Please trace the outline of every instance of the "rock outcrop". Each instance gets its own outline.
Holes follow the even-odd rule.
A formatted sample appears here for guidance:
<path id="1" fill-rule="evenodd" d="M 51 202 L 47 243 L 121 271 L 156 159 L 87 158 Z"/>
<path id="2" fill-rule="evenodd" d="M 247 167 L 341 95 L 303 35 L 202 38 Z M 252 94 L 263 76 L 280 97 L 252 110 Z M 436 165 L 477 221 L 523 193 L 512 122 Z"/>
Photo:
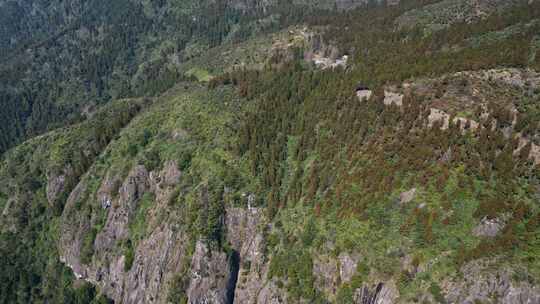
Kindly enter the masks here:
<path id="1" fill-rule="evenodd" d="M 412 201 L 413 201 L 416 196 L 417 189 L 415 188 L 413 188 L 400 194 L 399 201 L 400 205 L 404 205 Z"/>
<path id="2" fill-rule="evenodd" d="M 265 240 L 263 231 L 268 228 L 263 209 L 253 207 L 246 209 L 245 208 L 227 208 L 226 215 L 227 239 L 232 246 L 234 251 L 239 254 L 239 262 L 238 277 L 236 287 L 234 294 L 235 303 L 249 303 L 270 304 L 287 303 L 284 291 L 279 288 L 273 280 L 268 280 L 269 262 L 268 258 L 264 252 Z"/>
<path id="3" fill-rule="evenodd" d="M 356 273 L 359 260 L 357 256 L 346 253 L 342 253 L 338 256 L 339 266 L 339 274 L 340 278 L 343 283 L 347 283 L 351 281 L 353 277 Z"/>
<path id="4" fill-rule="evenodd" d="M 187 291 L 188 303 L 193 304 L 204 304 L 208 303 L 217 304 L 228 304 L 233 303 L 237 276 L 237 259 L 234 254 L 230 256 L 223 252 L 212 250 L 208 245 L 201 241 L 197 242 L 190 268 L 191 276 L 189 287 Z"/>
<path id="5" fill-rule="evenodd" d="M 47 179 L 46 194 L 48 202 L 51 206 L 56 204 L 59 199 L 66 189 L 69 182 L 73 177 L 74 173 L 72 167 L 68 166 L 60 173 L 47 172 Z"/>
<path id="6" fill-rule="evenodd" d="M 356 93 L 357 97 L 362 101 L 367 100 L 369 100 L 373 94 L 374 93 L 370 90 L 365 89 L 367 90 L 358 90 Z"/>
<path id="7" fill-rule="evenodd" d="M 385 96 L 383 102 L 386 106 L 395 105 L 400 107 L 403 105 L 403 101 L 404 95 L 402 94 L 389 91 L 386 91 L 384 92 Z"/>
<path id="8" fill-rule="evenodd" d="M 73 270 L 77 278 L 92 282 L 106 295 L 119 303 L 166 303 L 171 283 L 178 274 L 186 274 L 188 278 L 185 293 L 189 304 L 218 304 L 241 303 L 276 304 L 290 302 L 287 293 L 275 279 L 269 279 L 269 266 L 272 257 L 267 254 L 265 248 L 265 231 L 271 230 L 272 226 L 264 215 L 264 209 L 254 207 L 244 208 L 227 206 L 223 224 L 230 250 L 226 252 L 202 240 L 197 241 L 193 253 L 189 253 L 188 234 L 167 221 L 157 222 L 151 218 L 167 205 L 159 200 L 168 200 L 174 185 L 180 181 L 182 175 L 175 163 L 169 162 L 159 171 L 149 172 L 142 166 L 135 166 L 121 184 L 117 176 L 109 173 L 98 188 L 96 200 L 112 201 L 111 206 L 103 209 L 107 215 L 103 228 L 96 235 L 91 245 L 93 250 L 89 260 L 83 261 L 83 246 L 95 220 L 75 212 L 77 201 L 86 194 L 87 186 L 83 180 L 71 194 L 65 211 L 61 244 L 62 261 Z M 504 303 L 537 303 L 540 299 L 540 290 L 527 282 L 514 283 L 510 271 L 496 272 L 484 272 L 479 265 L 471 264 L 463 268 L 463 280 L 446 282 L 442 286 L 448 303 L 472 303 L 476 300 L 483 301 L 495 294 Z M 350 282 L 357 273 L 358 264 L 361 259 L 359 255 L 342 252 L 336 256 L 320 254 L 314 256 L 313 273 L 316 288 L 334 302 L 342 285 Z M 133 218 L 133 214 L 145 193 L 153 193 L 157 199 L 148 221 L 149 233 L 135 244 L 133 257 L 129 257 L 122 249 L 131 238 L 129 226 Z M 382 282 L 366 282 L 353 293 L 354 304 L 387 304 L 398 303 L 399 292 L 393 280 Z M 484 221 L 473 232 L 480 236 L 494 236 L 501 227 Z M 416 194 L 415 188 L 400 195 L 400 201 L 410 202 Z M 97 207 L 104 208 L 98 202 Z"/>
<path id="9" fill-rule="evenodd" d="M 448 303 L 493 303 L 490 299 L 497 299 L 496 303 L 507 304 L 524 304 L 540 303 L 540 289 L 536 286 L 532 285 L 526 281 L 516 282 L 512 279 L 512 274 L 521 270 L 501 270 L 493 272 L 486 269 L 489 265 L 480 261 L 469 263 L 462 268 L 463 280 L 447 283 L 445 287 L 446 295 L 446 299 Z"/>
<path id="10" fill-rule="evenodd" d="M 96 192 L 96 206 L 107 215 L 102 228 L 96 232 L 95 239 L 90 243 L 91 255 L 85 259 L 85 242 L 92 233 L 96 215 L 87 216 L 76 211 L 78 202 L 84 198 L 88 189 L 84 179 L 70 195 L 64 215 L 63 231 L 60 248 L 62 261 L 73 270 L 77 278 L 88 281 L 98 286 L 103 293 L 118 303 L 166 303 L 168 289 L 176 274 L 187 273 L 189 277 L 185 292 L 189 303 L 258 303 L 286 303 L 286 293 L 271 280 L 267 280 L 269 261 L 264 252 L 264 230 L 268 228 L 263 209 L 251 207 L 247 208 L 228 207 L 224 221 L 227 242 L 231 244 L 231 251 L 225 252 L 210 245 L 203 240 L 197 241 L 194 252 L 189 256 L 188 232 L 178 229 L 174 223 L 156 220 L 160 211 L 165 209 L 175 186 L 179 183 L 182 175 L 175 162 L 166 162 L 162 170 L 148 172 L 144 166 L 135 166 L 121 184 L 119 177 L 108 173 Z M 147 192 L 154 196 L 153 209 L 148 210 L 146 222 L 147 236 L 135 243 L 130 230 L 138 205 Z M 128 257 L 125 251 L 126 242 L 130 242 L 134 251 L 133 257 Z M 255 200 L 250 196 L 249 202 Z"/>
<path id="11" fill-rule="evenodd" d="M 399 297 L 399 293 L 396 286 L 393 281 L 386 283 L 379 283 L 371 288 L 365 285 L 355 291 L 355 304 L 394 304 L 398 297 Z"/>
<path id="12" fill-rule="evenodd" d="M 340 270 L 338 266 L 337 260 L 326 255 L 318 255 L 314 257 L 313 268 L 313 273 L 315 278 L 315 282 L 317 289 L 326 293 L 326 294 L 334 296 L 336 294 L 339 287 Z"/>
<path id="13" fill-rule="evenodd" d="M 491 219 L 487 218 L 483 218 L 478 226 L 474 228 L 473 233 L 473 235 L 480 237 L 494 237 L 504 228 L 505 224 L 505 223 L 504 219 L 499 218 Z"/>
<path id="14" fill-rule="evenodd" d="M 70 195 L 63 218 L 61 242 L 60 248 L 62 261 L 73 270 L 77 278 L 86 280 L 100 287 L 101 291 L 117 303 L 165 303 L 167 294 L 165 291 L 174 275 L 183 271 L 184 263 L 189 242 L 185 235 L 169 223 L 164 222 L 149 228 L 148 236 L 135 243 L 129 226 L 133 219 L 137 206 L 144 194 L 150 192 L 152 188 L 157 192 L 156 196 L 166 197 L 162 192 L 166 191 L 167 185 L 178 181 L 179 173 L 171 163 L 160 173 L 148 172 L 144 166 L 135 166 L 118 189 L 118 177 L 108 174 L 99 187 L 96 197 L 99 202 L 94 205 L 107 215 L 103 227 L 98 231 L 91 227 L 96 225 L 98 211 L 89 217 L 77 210 L 77 205 L 86 193 L 87 187 L 84 179 Z M 132 257 L 126 256 L 126 242 L 130 243 L 134 252 Z M 150 176 L 163 176 L 158 184 L 163 187 L 156 187 L 155 178 L 153 182 Z M 95 240 L 90 238 L 95 233 Z M 110 206 L 103 203 L 110 202 Z"/>

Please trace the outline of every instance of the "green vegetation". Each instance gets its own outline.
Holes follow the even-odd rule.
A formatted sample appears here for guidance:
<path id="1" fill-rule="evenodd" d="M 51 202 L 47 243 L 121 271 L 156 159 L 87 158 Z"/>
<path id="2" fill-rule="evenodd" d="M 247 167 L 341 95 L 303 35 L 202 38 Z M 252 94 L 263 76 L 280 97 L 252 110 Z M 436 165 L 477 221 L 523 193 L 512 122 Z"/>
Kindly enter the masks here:
<path id="1" fill-rule="evenodd" d="M 269 263 L 268 279 L 274 279 L 293 302 L 325 303 L 325 294 L 316 288 L 315 254 L 334 258 L 343 252 L 362 256 L 352 280 L 339 285 L 337 303 L 351 303 L 355 290 L 374 280 L 394 280 L 404 301 L 413 301 L 420 292 L 429 291 L 438 302 L 444 302 L 440 282 L 456 276 L 463 265 L 474 260 L 501 258 L 496 266 L 520 265 L 536 278 L 540 275 L 540 210 L 537 205 L 540 174 L 528 156 L 531 146 L 514 155 L 518 143 L 511 139 L 518 133 L 538 142 L 539 125 L 538 92 L 488 82 L 481 86 L 466 75 L 451 76 L 454 72 L 505 67 L 538 69 L 539 57 L 531 62 L 531 41 L 537 38 L 540 4 L 520 5 L 471 24 L 459 22 L 427 33 L 422 29 L 394 29 L 396 18 L 427 1 L 407 1 L 396 7 L 311 14 L 290 9 L 285 3 L 269 11 L 282 13 L 271 18 L 261 12 L 243 14 L 219 2 L 146 4 L 126 13 L 113 5 L 98 1 L 100 10 L 113 8 L 108 16 L 90 15 L 91 20 L 114 20 L 102 45 L 106 55 L 77 60 L 73 66 L 88 68 L 90 88 L 71 105 L 60 88 L 63 80 L 53 77 L 23 93 L 15 90 L 0 96 L 7 106 L 0 116 L 21 118 L 1 125 L 0 151 L 25 138 L 70 122 L 75 124 L 26 141 L 5 153 L 0 170 L 0 209 L 13 202 L 2 217 L 0 240 L 0 303 L 84 303 L 104 301 L 90 286 L 73 287 L 73 275 L 60 263 L 58 248 L 61 224 L 85 227 L 80 260 L 87 265 L 96 259 L 94 244 L 110 212 L 98 199 L 98 190 L 107 176 L 116 180 L 110 191 L 112 196 L 137 164 L 155 175 L 173 162 L 181 172 L 180 183 L 171 186 L 171 195 L 165 200 L 149 191 L 136 194 L 128 221 L 129 236 L 115 241 L 114 250 L 125 257 L 124 271 L 131 271 L 139 245 L 163 223 L 182 233 L 189 248 L 183 263 L 188 266 L 195 242 L 202 239 L 214 249 L 229 252 L 223 218 L 227 206 L 247 207 L 247 193 L 257 196 L 256 206 L 263 206 L 272 225 L 265 238 L 265 258 Z M 266 64 L 253 40 L 272 45 L 268 35 L 242 42 L 238 53 L 220 43 L 244 41 L 254 33 L 264 33 L 302 21 L 310 28 L 325 28 L 321 39 L 336 46 L 341 55 L 353 50 L 348 68 L 320 70 L 304 62 L 301 49 L 295 49 L 290 59 Z M 434 102 L 442 103 L 449 113 L 475 119 L 484 127 L 475 132 L 463 132 L 452 121 L 447 129 L 425 127 Z M 401 108 L 382 105 L 385 85 L 412 82 L 418 78 L 436 79 L 406 93 Z M 464 94 L 477 87 L 493 87 L 493 92 L 484 92 L 489 115 L 481 121 L 481 108 L 456 100 L 442 100 L 448 90 Z M 480 238 L 471 232 L 485 218 L 506 218 L 506 225 L 495 238 Z M 172 302 L 187 303 L 188 272 L 175 275 L 167 298 Z M 354 92 L 359 82 L 374 88 L 372 99 L 360 103 Z M 88 99 L 95 100 L 97 110 L 84 119 L 74 111 Z M 157 17 L 156 28 L 171 26 L 166 33 L 175 32 L 170 42 L 162 32 L 153 33 L 147 23 Z M 49 183 L 62 174 L 65 178 L 64 187 L 51 197 Z M 399 195 L 415 187 L 416 195 L 409 203 L 401 203 Z M 413 268 L 425 266 L 421 274 L 402 267 L 403 258 L 409 257 Z M 65 207 L 77 184 L 83 185 L 75 201 Z M 139 95 L 161 95 L 152 99 L 110 99 Z M 234 60 L 228 65 L 216 60 L 222 52 Z M 518 110 L 515 129 L 502 131 L 513 124 L 512 106 Z M 37 91 L 50 82 L 55 84 L 34 97 Z M 65 91 L 75 90 L 79 86 L 69 83 Z M 181 58 L 182 63 L 172 64 L 169 58 Z M 170 14 L 161 15 L 162 4 Z M 191 15 L 204 21 L 193 23 Z"/>
<path id="2" fill-rule="evenodd" d="M 540 228 L 537 222 L 539 211 L 535 203 L 535 188 L 538 183 L 538 171 L 526 158 L 513 158 L 514 142 L 506 139 L 500 129 L 512 123 L 508 111 L 494 103 L 488 105 L 492 119 L 496 119 L 500 128 L 496 130 L 485 128 L 473 134 L 463 135 L 453 123 L 448 130 L 417 128 L 430 112 L 428 96 L 407 95 L 402 110 L 381 106 L 382 90 L 378 88 L 387 83 L 400 83 L 412 77 L 441 75 L 454 72 L 504 66 L 521 67 L 528 65 L 528 43 L 535 35 L 533 30 L 503 37 L 495 42 L 484 41 L 481 48 L 462 48 L 451 52 L 443 51 L 445 44 L 463 45 L 483 31 L 503 28 L 517 20 L 525 22 L 538 17 L 539 5 L 523 6 L 470 25 L 458 24 L 425 36 L 390 30 L 386 27 L 400 11 L 377 9 L 371 11 L 345 14 L 339 18 L 325 16 L 312 19 L 313 25 L 333 24 L 325 35 L 344 49 L 368 49 L 364 56 L 355 58 L 350 70 L 315 71 L 294 61 L 279 68 L 260 71 L 235 71 L 216 77 L 211 86 L 235 83 L 239 94 L 253 101 L 239 132 L 238 154 L 249 159 L 251 173 L 260 178 L 269 216 L 280 224 L 270 239 L 271 277 L 281 277 L 291 296 L 313 300 L 310 251 L 324 252 L 326 243 L 334 244 L 336 252 L 357 252 L 368 261 L 365 266 L 383 277 L 395 279 L 404 298 L 412 298 L 428 286 L 435 297 L 440 298 L 440 291 L 433 283 L 457 272 L 463 264 L 476 259 L 506 256 L 506 266 L 516 263 L 526 265 L 535 274 L 539 269 L 536 260 L 521 257 L 522 252 L 538 252 L 536 236 Z M 483 217 L 494 218 L 510 214 L 510 219 L 499 237 L 481 240 L 471 232 Z M 426 274 L 419 276 L 401 271 L 399 257 L 402 253 L 437 261 Z M 353 94 L 358 81 L 377 89 L 371 101 L 360 103 Z M 396 206 L 396 196 L 412 188 L 418 188 L 417 198 L 405 206 Z M 340 299 L 349 299 L 362 280 L 358 279 L 341 290 Z M 520 110 L 522 117 L 536 128 L 535 111 Z M 450 160 L 441 163 L 442 156 L 449 150 L 453 152 Z M 518 107 L 531 107 L 527 102 Z M 303 236 L 302 228 L 310 232 Z M 529 135 L 538 133 L 531 129 Z"/>
<path id="3" fill-rule="evenodd" d="M 269 275 L 270 279 L 274 277 L 283 278 L 287 278 L 286 289 L 291 297 L 296 300 L 302 298 L 308 300 L 312 303 L 324 303 L 323 299 L 314 286 L 314 278 L 312 268 L 312 259 L 309 251 L 300 250 L 296 250 L 292 247 L 287 247 L 280 251 L 271 260 Z"/>
<path id="4" fill-rule="evenodd" d="M 212 78 L 212 76 L 206 70 L 198 68 L 193 68 L 189 70 L 188 70 L 185 75 L 188 77 L 194 77 L 197 81 L 202 82 L 209 82 Z"/>
<path id="5" fill-rule="evenodd" d="M 135 247 L 137 242 L 145 236 L 148 223 L 146 221 L 147 213 L 152 206 L 154 202 L 154 197 L 149 193 L 145 193 L 137 205 L 137 209 L 134 218 L 131 222 L 129 228 L 130 236 L 133 241 Z"/>
<path id="6" fill-rule="evenodd" d="M 133 265 L 133 264 L 135 257 L 134 246 L 131 240 L 127 240 L 127 241 L 124 246 L 124 255 L 125 259 L 124 264 L 124 271 L 129 271 Z"/>
<path id="7" fill-rule="evenodd" d="M 8 215 L 2 217 L 2 228 L 12 227 L 12 232 L 3 231 L 0 235 L 0 241 L 2 249 L 0 262 L 3 270 L 0 278 L 3 282 L 0 303 L 12 303 L 18 301 L 36 303 L 47 301 L 58 303 L 89 303 L 89 301 L 76 302 L 78 291 L 71 284 L 74 278 L 70 270 L 60 263 L 57 247 L 51 244 L 57 244 L 60 235 L 59 218 L 68 195 L 76 184 L 81 175 L 85 173 L 104 148 L 144 105 L 143 100 L 116 101 L 95 114 L 93 118 L 79 125 L 59 130 L 27 142 L 8 152 L 0 173 L 0 181 L 1 193 L 19 193 L 14 204 L 10 207 Z M 66 177 L 65 188 L 54 202 L 48 202 L 46 195 L 46 175 L 60 174 L 70 167 L 71 174 Z M 93 243 L 98 227 L 94 227 L 84 240 L 81 258 L 86 262 L 90 261 L 93 251 Z"/>
<path id="8" fill-rule="evenodd" d="M 3 210 L 5 207 L 7 203 L 8 197 L 4 193 L 0 192 L 0 210 Z"/>
<path id="9" fill-rule="evenodd" d="M 114 99 L 129 97 L 159 95 L 184 78 L 178 65 L 199 53 L 196 49 L 205 49 L 216 46 L 226 41 L 231 42 L 241 41 L 251 36 L 254 31 L 267 31 L 276 25 L 259 23 L 259 27 L 250 26 L 263 14 L 257 10 L 244 12 L 221 1 L 163 1 L 152 3 L 140 1 L 119 0 L 114 2 L 99 0 L 91 0 L 83 6 L 71 6 L 59 0 L 34 4 L 2 3 L 0 9 L 2 30 L 0 41 L 0 101 L 3 106 L 0 112 L 0 153 L 25 139 L 65 125 L 80 122 L 83 118 L 85 109 L 91 109 Z"/>
<path id="10" fill-rule="evenodd" d="M 367 282 L 367 277 L 370 271 L 368 267 L 364 264 L 360 263 L 357 267 L 357 274 L 351 279 L 350 283 L 343 284 L 337 294 L 337 301 L 340 303 L 354 303 L 353 293 L 358 289 L 362 287 L 363 283 Z"/>
<path id="11" fill-rule="evenodd" d="M 82 246 L 81 249 L 81 262 L 84 264 L 89 264 L 91 261 L 92 257 L 94 253 L 94 242 L 97 235 L 97 230 L 93 227 L 88 234 L 87 234 L 83 240 Z"/>

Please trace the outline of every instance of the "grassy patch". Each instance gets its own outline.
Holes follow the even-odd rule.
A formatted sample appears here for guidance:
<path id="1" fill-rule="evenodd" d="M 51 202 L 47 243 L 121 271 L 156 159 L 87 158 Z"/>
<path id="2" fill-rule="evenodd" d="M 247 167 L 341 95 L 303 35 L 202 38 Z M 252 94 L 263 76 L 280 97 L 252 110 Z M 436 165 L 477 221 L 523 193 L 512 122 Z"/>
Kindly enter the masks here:
<path id="1" fill-rule="evenodd" d="M 209 82 L 213 77 L 207 70 L 200 68 L 192 68 L 186 72 L 185 75 L 187 77 L 193 77 L 198 80 L 196 81 L 203 82 Z"/>
<path id="2" fill-rule="evenodd" d="M 8 198 L 4 193 L 0 192 L 0 211 L 3 211 L 4 208 L 7 203 Z"/>
<path id="3" fill-rule="evenodd" d="M 124 271 L 127 272 L 131 270 L 135 257 L 135 250 L 131 241 L 132 240 L 127 240 L 125 244 L 124 245 L 124 258 L 125 256 L 124 265 Z"/>
<path id="4" fill-rule="evenodd" d="M 129 225 L 130 237 L 132 241 L 136 244 L 146 236 L 147 228 L 148 228 L 147 213 L 154 203 L 154 197 L 152 193 L 147 192 L 143 196 L 138 204 L 137 209 L 135 215 L 133 219 Z"/>
<path id="5" fill-rule="evenodd" d="M 97 234 L 97 229 L 93 228 L 85 235 L 81 247 L 80 259 L 81 257 L 81 263 L 85 264 L 89 264 L 92 260 L 92 257 L 94 253 L 94 242 L 96 238 Z"/>

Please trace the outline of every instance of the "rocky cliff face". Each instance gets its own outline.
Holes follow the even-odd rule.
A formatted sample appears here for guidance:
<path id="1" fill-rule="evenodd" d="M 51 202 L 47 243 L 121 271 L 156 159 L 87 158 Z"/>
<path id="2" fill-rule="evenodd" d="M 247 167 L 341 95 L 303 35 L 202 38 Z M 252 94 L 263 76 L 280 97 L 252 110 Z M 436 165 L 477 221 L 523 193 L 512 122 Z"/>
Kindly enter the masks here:
<path id="1" fill-rule="evenodd" d="M 496 303 L 507 304 L 530 303 L 540 303 L 540 289 L 526 281 L 516 282 L 515 278 L 523 270 L 515 269 L 506 269 L 493 272 L 488 270 L 490 265 L 493 265 L 493 261 L 478 261 L 469 264 L 463 267 L 462 272 L 465 280 L 456 282 L 447 282 L 445 288 L 448 292 L 446 298 L 449 303 L 471 303 L 496 301 Z"/>
<path id="2" fill-rule="evenodd" d="M 225 76 L 222 84 L 181 83 L 135 117 L 113 128 L 101 122 L 115 120 L 102 118 L 78 132 L 67 130 L 34 145 L 29 145 L 0 164 L 1 233 L 17 233 L 41 245 L 14 250 L 0 237 L 0 253 L 25 249 L 33 255 L 45 244 L 53 249 L 45 257 L 47 264 L 57 258 L 71 269 L 78 283 L 87 282 L 116 303 L 250 304 L 321 303 L 387 304 L 400 303 L 540 303 L 538 251 L 538 174 L 525 175 L 540 163 L 537 102 L 540 75 L 532 70 L 504 69 L 454 73 L 437 78 L 415 79 L 371 89 L 354 83 L 359 62 L 352 51 L 345 52 L 299 24 L 284 31 L 280 39 L 272 39 L 264 53 L 277 58 L 275 62 L 266 57 L 257 61 L 277 63 L 257 71 L 233 71 Z M 293 89 L 269 103 L 266 96 L 257 96 L 248 79 L 267 75 L 257 84 L 279 97 L 285 84 L 273 89 L 271 81 L 297 82 L 299 95 Z M 282 0 L 231 0 L 226 3 L 241 11 L 254 10 L 266 13 Z M 333 9 L 350 9 L 371 1 L 360 0 L 295 1 L 291 3 Z M 498 171 L 512 171 L 514 167 L 526 173 L 508 177 L 511 183 L 497 182 Z M 161 13 L 150 1 L 130 1 L 140 4 L 146 16 Z M 473 1 L 479 9 L 505 1 Z M 41 212 L 44 225 L 31 226 L 32 217 Z M 460 20 L 465 23 L 480 19 L 483 12 Z M 80 141 L 88 128 L 91 140 Z M 308 120 L 293 113 L 314 114 Z M 452 9 L 456 1 L 440 1 Z M 349 137 L 349 128 L 363 127 Z M 496 200 L 485 199 L 500 189 Z M 334 105 L 334 101 L 348 95 L 352 97 Z M 58 276 L 70 277 L 62 266 Z M 0 265 L 10 264 L 12 260 L 0 258 Z M 338 86 L 332 98 L 323 98 Z M 259 102 L 270 107 L 251 107 Z M 331 70 L 346 66 L 345 72 Z M 300 63 L 296 68 L 284 63 Z"/>
<path id="3" fill-rule="evenodd" d="M 236 284 L 238 271 L 238 255 L 234 252 L 227 254 L 223 252 L 212 250 L 208 245 L 201 241 L 196 243 L 196 247 L 190 267 L 191 277 L 189 286 L 187 290 L 187 296 L 189 303 L 196 304 L 212 303 L 221 304 L 233 303 L 234 299 L 234 292 Z"/>
<path id="4" fill-rule="evenodd" d="M 170 223 L 156 223 L 157 219 L 145 219 L 144 225 L 151 229 L 147 237 L 138 241 L 136 245 L 130 232 L 130 227 L 135 219 L 135 210 L 145 194 L 152 193 L 157 198 L 153 203 L 153 212 L 159 212 L 166 202 L 171 192 L 171 186 L 178 182 L 181 174 L 173 162 L 167 164 L 161 172 L 148 172 L 144 166 L 134 166 L 119 188 L 114 186 L 118 183 L 118 177 L 109 175 L 102 182 L 97 193 L 99 204 L 95 205 L 100 211 L 89 217 L 85 213 L 76 211 L 77 205 L 86 193 L 88 185 L 84 181 L 80 183 L 70 196 L 63 218 L 61 245 L 61 258 L 74 272 L 77 278 L 89 281 L 99 286 L 105 294 L 119 303 L 165 303 L 166 297 L 165 290 L 175 274 L 182 272 L 188 243 L 185 235 L 181 233 Z M 91 227 L 96 224 L 104 226 L 96 233 Z M 105 220 L 99 224 L 98 213 L 105 214 Z M 133 245 L 134 254 L 121 249 Z M 126 242 L 132 243 L 126 246 Z"/>
<path id="5" fill-rule="evenodd" d="M 335 303 L 350 302 L 360 304 L 409 303 L 405 282 L 426 276 L 443 261 L 450 263 L 446 252 L 424 258 L 415 256 L 408 242 L 397 238 L 377 249 L 384 257 L 371 254 L 367 245 L 387 236 L 378 234 L 366 239 L 361 233 L 372 234 L 366 223 L 358 223 L 338 238 L 356 245 L 336 243 L 338 229 L 344 229 L 348 219 L 336 226 L 335 221 L 321 224 L 319 234 L 328 234 L 327 238 L 314 240 L 306 236 L 306 218 L 310 218 L 311 209 L 302 213 L 302 207 L 291 207 L 270 220 L 260 198 L 248 190 L 238 190 L 217 182 L 212 177 L 240 179 L 226 174 L 242 172 L 238 167 L 226 167 L 224 159 L 214 162 L 216 155 L 212 149 L 211 157 L 199 158 L 196 153 L 181 150 L 194 145 L 195 137 L 218 146 L 222 143 L 214 135 L 224 129 L 207 131 L 208 125 L 193 127 L 208 120 L 195 102 L 172 99 L 169 104 L 159 105 L 161 110 L 147 120 L 159 125 L 159 146 L 165 150 L 157 156 L 145 150 L 138 161 L 133 161 L 125 150 L 122 138 L 128 138 L 130 144 L 137 136 L 126 130 L 119 140 L 111 145 L 119 149 L 118 155 L 108 151 L 90 168 L 70 194 L 61 218 L 59 248 L 61 260 L 72 269 L 77 278 L 94 284 L 99 290 L 117 303 L 183 303 L 204 304 L 255 303 L 266 304 L 311 302 L 298 295 L 297 286 L 313 285 L 313 290 L 321 301 Z M 472 303 L 497 298 L 506 303 L 536 303 L 540 293 L 534 282 L 519 276 L 520 270 L 492 270 L 485 266 L 475 266 L 474 262 L 463 265 L 459 274 L 447 279 L 432 279 L 437 285 L 429 281 L 414 298 L 427 303 L 437 303 L 443 299 L 449 303 Z M 431 207 L 425 202 L 425 189 L 416 185 L 406 187 L 394 195 L 389 209 L 400 213 L 409 208 L 420 214 Z M 380 102 L 388 107 L 406 107 L 408 90 L 431 92 L 436 85 L 431 80 L 404 85 L 400 88 L 386 88 Z M 482 219 L 463 227 L 465 235 L 473 235 L 477 240 L 492 239 L 503 233 L 507 218 Z M 49 173 L 47 187 L 51 200 L 63 191 L 62 178 Z M 454 91 L 453 84 L 462 82 L 449 78 L 445 86 L 446 94 L 466 101 L 470 99 L 466 90 Z M 171 152 L 181 155 L 157 161 L 149 161 Z M 370 269 L 366 267 L 374 261 L 380 264 Z M 386 255 L 394 257 L 391 264 L 385 260 Z M 309 267 L 295 269 L 300 262 Z M 302 284 L 292 285 L 301 276 Z M 188 125 L 176 124 L 183 120 L 189 121 Z M 201 231 L 207 227 L 212 227 L 210 233 Z M 280 267 L 289 267 L 281 272 L 275 270 Z M 157 145 L 147 144 L 149 151 Z M 67 176 L 70 170 L 59 170 Z M 184 110 L 186 117 L 177 117 Z M 135 124 L 134 130 L 144 129 Z M 422 124 L 429 128 L 427 119 Z"/>
<path id="6" fill-rule="evenodd" d="M 255 303 L 268 304 L 287 303 L 285 292 L 279 288 L 273 280 L 268 280 L 269 262 L 269 258 L 265 252 L 265 231 L 271 228 L 264 215 L 264 209 L 251 207 L 247 209 L 239 208 L 228 208 L 226 217 L 227 237 L 239 259 L 238 277 L 235 291 L 234 292 L 234 303 Z"/>
<path id="7" fill-rule="evenodd" d="M 82 183 L 71 194 L 64 218 L 61 248 L 63 262 L 70 267 L 78 278 L 96 284 L 109 297 L 120 303 L 167 303 L 167 295 L 176 274 L 186 274 L 187 282 L 185 293 L 188 304 L 207 304 L 251 303 L 266 304 L 292 303 L 287 293 L 276 279 L 269 279 L 269 269 L 272 256 L 266 249 L 266 236 L 273 226 L 264 216 L 264 209 L 252 207 L 247 208 L 227 207 L 223 220 L 230 249 L 226 252 L 210 245 L 204 240 L 198 240 L 191 254 L 189 247 L 188 232 L 179 230 L 174 224 L 167 221 L 155 222 L 152 216 L 147 216 L 145 224 L 154 229 L 144 238 L 137 242 L 131 267 L 126 269 L 126 253 L 117 250 L 129 237 L 129 225 L 134 219 L 133 211 L 146 193 L 154 193 L 159 199 L 154 202 L 153 213 L 159 213 L 159 209 L 165 207 L 170 187 L 179 181 L 181 174 L 175 162 L 170 162 L 159 172 L 149 172 L 142 166 L 134 166 L 119 188 L 115 186 L 117 179 L 109 176 L 101 183 L 98 196 L 107 215 L 103 229 L 95 236 L 91 259 L 86 263 L 82 261 L 82 250 L 88 230 L 95 219 L 78 216 L 72 209 L 85 191 L 86 184 Z M 494 273 L 488 270 L 488 264 L 473 263 L 463 267 L 463 280 L 444 282 L 443 287 L 447 303 L 473 303 L 497 297 L 500 303 L 536 303 L 540 301 L 540 291 L 538 287 L 525 282 L 518 283 L 513 280 L 509 271 Z M 332 302 L 336 301 L 337 292 L 341 284 L 348 284 L 355 278 L 362 256 L 343 252 L 336 256 L 314 254 L 313 274 L 316 279 L 316 288 L 324 293 Z M 354 304 L 383 304 L 402 303 L 399 299 L 400 293 L 394 281 L 382 281 L 371 276 L 368 281 L 353 291 Z M 429 303 L 437 303 L 432 295 L 424 295 L 423 300 Z M 428 265 L 415 266 L 411 273 L 425 270 Z M 403 267 L 409 267 L 410 262 L 405 258 Z"/>
<path id="8" fill-rule="evenodd" d="M 103 180 L 97 192 L 98 206 L 107 215 L 102 228 L 88 244 L 88 237 L 93 233 L 91 227 L 97 223 L 96 215 L 89 217 L 76 210 L 78 201 L 85 195 L 88 185 L 83 180 L 71 194 L 63 218 L 61 246 L 61 260 L 72 269 L 77 278 L 96 284 L 106 295 L 118 303 L 166 303 L 168 290 L 176 274 L 183 273 L 187 275 L 189 284 L 185 291 L 189 303 L 197 304 L 208 303 L 286 303 L 285 292 L 278 289 L 272 281 L 267 281 L 268 259 L 264 252 L 264 231 L 268 228 L 263 209 L 255 208 L 227 208 L 225 218 L 226 238 L 232 248 L 227 252 L 216 249 L 203 240 L 197 240 L 193 253 L 189 253 L 188 232 L 179 230 L 173 223 L 156 219 L 152 216 L 166 208 L 171 193 L 170 189 L 179 182 L 181 174 L 175 162 L 168 162 L 160 172 L 148 172 L 144 166 L 135 166 L 119 186 L 119 178 L 110 174 Z M 143 197 L 151 192 L 155 198 L 151 212 L 146 215 L 145 224 L 153 230 L 135 246 L 133 257 L 127 256 L 126 252 L 118 249 L 124 247 L 126 242 L 133 242 L 130 227 L 136 219 L 135 212 Z M 90 253 L 85 252 L 85 247 L 91 246 Z"/>

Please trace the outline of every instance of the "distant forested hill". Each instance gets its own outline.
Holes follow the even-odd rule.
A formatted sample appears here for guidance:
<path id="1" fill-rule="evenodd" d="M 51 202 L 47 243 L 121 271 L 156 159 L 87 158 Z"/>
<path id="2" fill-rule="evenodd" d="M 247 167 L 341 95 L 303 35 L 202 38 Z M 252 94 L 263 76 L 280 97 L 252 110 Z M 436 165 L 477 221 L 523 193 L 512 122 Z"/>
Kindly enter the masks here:
<path id="1" fill-rule="evenodd" d="M 268 32 L 299 21 L 303 17 L 321 10 L 348 9 L 366 5 L 375 5 L 386 1 L 350 0 L 295 1 L 265 0 L 244 0 L 194 1 L 162 0 L 158 1 L 142 0 L 92 0 L 88 1 L 0 0 L 0 101 L 2 108 L 0 115 L 0 153 L 22 140 L 69 123 L 79 121 L 97 105 L 119 97 L 150 95 L 161 93 L 184 76 L 178 69 L 181 62 L 219 44 L 243 40 L 250 36 Z"/>
<path id="2" fill-rule="evenodd" d="M 239 6 L 223 1 L 166 1 L 93 0 L 89 1 L 0 1 L 0 132 L 0 153 L 21 140 L 68 123 L 81 120 L 85 113 L 92 112 L 97 105 L 117 98 L 138 95 L 152 95 L 165 90 L 182 77 L 178 70 L 178 64 L 187 58 L 225 41 L 241 40 L 256 32 L 270 30 L 279 24 L 277 20 L 264 23 L 250 23 L 266 14 L 255 5 Z"/>

